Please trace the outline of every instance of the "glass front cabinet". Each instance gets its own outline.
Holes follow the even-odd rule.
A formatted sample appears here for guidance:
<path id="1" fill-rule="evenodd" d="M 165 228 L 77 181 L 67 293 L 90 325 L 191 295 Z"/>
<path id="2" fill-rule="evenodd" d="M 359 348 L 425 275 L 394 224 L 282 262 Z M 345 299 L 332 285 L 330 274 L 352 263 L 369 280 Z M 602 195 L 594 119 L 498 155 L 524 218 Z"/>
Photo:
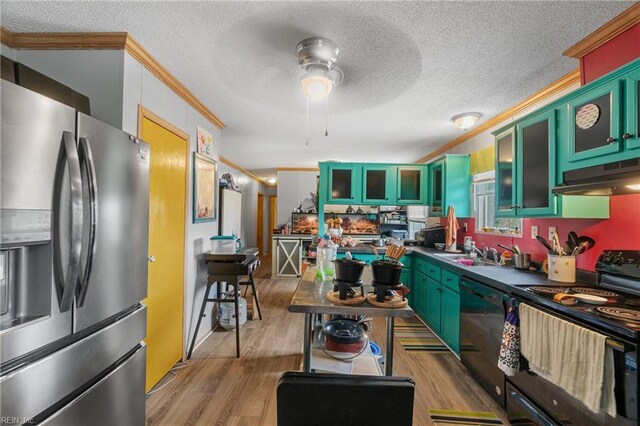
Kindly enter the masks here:
<path id="1" fill-rule="evenodd" d="M 569 162 L 576 162 L 619 152 L 623 146 L 620 133 L 622 121 L 621 106 L 621 80 L 616 79 L 608 83 L 601 85 L 569 101 L 567 105 L 568 110 L 567 139 L 568 158 Z"/>
<path id="2" fill-rule="evenodd" d="M 640 90 L 640 70 L 636 70 L 628 75 L 625 82 L 625 100 L 626 98 L 625 109 L 626 112 L 625 117 L 624 130 L 622 136 L 623 141 L 625 145 L 624 149 L 630 150 L 635 149 L 640 149 Z"/>
<path id="3" fill-rule="evenodd" d="M 496 201 L 496 211 L 495 215 L 498 217 L 507 217 L 516 215 L 516 194 L 514 181 L 515 175 L 514 164 L 515 166 L 515 145 L 516 139 L 515 128 L 512 127 L 496 135 L 495 139 L 496 159 L 495 179 L 496 185 L 495 197 Z"/>
<path id="4" fill-rule="evenodd" d="M 360 202 L 358 195 L 359 191 L 358 184 L 360 176 L 360 167 L 352 165 L 339 165 L 329 167 L 328 172 L 328 201 L 334 203 L 339 203 L 352 204 Z"/>
<path id="5" fill-rule="evenodd" d="M 396 199 L 396 192 L 394 183 L 394 179 L 397 167 L 385 165 L 364 165 L 362 168 L 362 204 L 370 204 L 375 205 L 386 204 Z"/>
<path id="6" fill-rule="evenodd" d="M 396 199 L 398 205 L 421 204 L 425 204 L 426 200 L 427 184 L 425 180 L 426 179 L 425 166 L 421 165 L 417 165 L 413 166 L 397 166 L 397 190 Z"/>

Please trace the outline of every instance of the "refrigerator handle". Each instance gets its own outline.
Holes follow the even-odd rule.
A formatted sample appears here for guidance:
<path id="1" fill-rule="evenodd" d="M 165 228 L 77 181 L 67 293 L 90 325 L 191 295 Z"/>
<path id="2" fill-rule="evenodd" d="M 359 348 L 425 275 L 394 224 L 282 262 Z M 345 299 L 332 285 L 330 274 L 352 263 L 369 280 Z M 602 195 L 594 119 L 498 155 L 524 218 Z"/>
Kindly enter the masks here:
<path id="1" fill-rule="evenodd" d="M 53 216 L 53 241 L 54 275 L 61 313 L 70 310 L 72 306 L 75 291 L 79 278 L 82 241 L 83 217 L 82 180 L 78 152 L 75 140 L 75 136 L 66 130 L 63 134 L 61 147 L 57 162 L 54 183 Z M 71 223 L 67 271 L 65 276 L 62 263 L 62 252 L 61 217 L 62 208 L 61 203 L 62 189 L 65 165 L 68 167 L 69 174 Z"/>
<path id="2" fill-rule="evenodd" d="M 93 258 L 95 254 L 97 218 L 98 214 L 97 197 L 97 185 L 95 167 L 90 142 L 87 138 L 80 138 L 79 142 L 79 156 L 80 164 L 87 178 L 86 184 L 88 188 L 89 200 L 89 219 L 87 251 L 84 261 L 84 270 L 80 272 L 80 286 L 77 293 L 76 302 L 78 307 L 83 307 L 91 273 Z M 87 228 L 83 226 L 83 232 Z"/>

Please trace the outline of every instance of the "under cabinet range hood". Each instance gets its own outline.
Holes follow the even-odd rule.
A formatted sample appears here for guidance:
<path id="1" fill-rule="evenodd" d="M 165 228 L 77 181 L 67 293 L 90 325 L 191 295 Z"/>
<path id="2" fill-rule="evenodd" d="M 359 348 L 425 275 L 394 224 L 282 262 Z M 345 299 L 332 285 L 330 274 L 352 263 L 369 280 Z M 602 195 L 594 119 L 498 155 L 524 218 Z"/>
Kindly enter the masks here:
<path id="1" fill-rule="evenodd" d="M 563 172 L 562 184 L 558 185 L 552 189 L 552 193 L 564 195 L 614 195 L 640 193 L 640 159 L 637 158 L 628 160 L 573 170 Z"/>

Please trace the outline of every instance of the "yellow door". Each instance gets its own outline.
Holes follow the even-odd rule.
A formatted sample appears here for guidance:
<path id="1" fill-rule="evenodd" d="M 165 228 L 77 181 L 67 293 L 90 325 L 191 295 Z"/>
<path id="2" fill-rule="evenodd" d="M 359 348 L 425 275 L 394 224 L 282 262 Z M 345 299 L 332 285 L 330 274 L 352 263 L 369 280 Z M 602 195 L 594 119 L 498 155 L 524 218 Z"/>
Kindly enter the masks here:
<path id="1" fill-rule="evenodd" d="M 149 251 L 148 296 L 144 301 L 147 306 L 147 332 L 145 340 L 147 347 L 146 390 L 149 391 L 182 357 L 183 331 L 184 257 L 185 200 L 186 194 L 186 179 L 188 144 L 186 137 L 182 137 L 153 120 L 147 114 L 142 114 L 139 129 L 140 137 L 151 145 L 149 235 Z"/>

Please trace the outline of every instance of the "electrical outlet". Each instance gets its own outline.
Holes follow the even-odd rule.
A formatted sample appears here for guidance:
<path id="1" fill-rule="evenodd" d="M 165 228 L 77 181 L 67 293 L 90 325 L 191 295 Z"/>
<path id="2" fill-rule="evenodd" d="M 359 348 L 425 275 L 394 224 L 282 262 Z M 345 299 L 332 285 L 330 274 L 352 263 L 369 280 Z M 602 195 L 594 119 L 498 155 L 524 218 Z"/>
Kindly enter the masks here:
<path id="1" fill-rule="evenodd" d="M 549 241 L 553 240 L 554 234 L 558 233 L 557 232 L 557 228 L 555 227 L 550 226 L 548 229 L 548 239 Z"/>
<path id="2" fill-rule="evenodd" d="M 531 238 L 535 240 L 538 235 L 538 226 L 532 226 L 531 229 Z"/>
<path id="3" fill-rule="evenodd" d="M 468 232 L 468 224 L 469 223 L 465 222 L 463 224 L 463 232 L 466 233 Z"/>

